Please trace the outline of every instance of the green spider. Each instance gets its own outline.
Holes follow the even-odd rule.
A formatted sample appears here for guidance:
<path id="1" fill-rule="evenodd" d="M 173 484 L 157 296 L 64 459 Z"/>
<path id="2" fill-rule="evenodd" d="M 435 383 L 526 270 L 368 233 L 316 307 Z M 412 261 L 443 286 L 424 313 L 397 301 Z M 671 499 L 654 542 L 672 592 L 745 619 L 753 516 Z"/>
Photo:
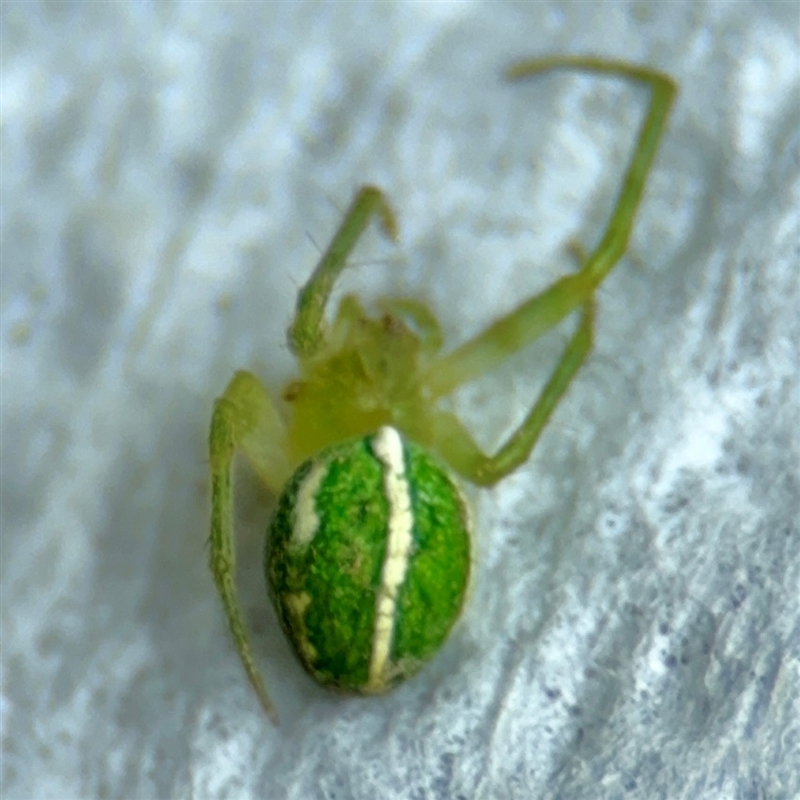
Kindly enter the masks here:
<path id="1" fill-rule="evenodd" d="M 413 674 L 442 646 L 462 608 L 470 571 L 470 527 L 468 509 L 453 474 L 480 486 L 491 486 L 525 462 L 550 416 L 591 349 L 595 291 L 626 251 L 633 223 L 677 87 L 669 77 L 651 69 L 588 57 L 556 57 L 515 63 L 506 74 L 512 81 L 560 68 L 612 75 L 649 87 L 651 100 L 611 218 L 599 245 L 585 257 L 579 270 L 562 278 L 451 352 L 441 354 L 442 334 L 434 313 L 420 301 L 390 299 L 382 302 L 379 317 L 369 316 L 355 295 L 344 296 L 332 323 L 324 319 L 332 287 L 373 215 L 388 238 L 397 238 L 397 222 L 384 194 L 373 186 L 360 187 L 333 239 L 298 298 L 296 314 L 288 332 L 289 346 L 298 359 L 300 376 L 283 389 L 284 408 L 280 413 L 261 382 L 249 372 L 238 371 L 214 406 L 209 438 L 211 479 L 211 568 L 242 663 L 263 707 L 275 722 L 278 718 L 254 662 L 234 583 L 232 460 L 237 450 L 243 453 L 270 489 L 281 496 L 267 538 L 265 566 L 269 591 L 281 623 L 305 669 L 321 684 L 353 693 L 380 694 Z M 492 456 L 482 452 L 458 418 L 438 403 L 458 387 L 486 373 L 574 312 L 580 312 L 579 324 L 543 390 L 522 423 Z"/>

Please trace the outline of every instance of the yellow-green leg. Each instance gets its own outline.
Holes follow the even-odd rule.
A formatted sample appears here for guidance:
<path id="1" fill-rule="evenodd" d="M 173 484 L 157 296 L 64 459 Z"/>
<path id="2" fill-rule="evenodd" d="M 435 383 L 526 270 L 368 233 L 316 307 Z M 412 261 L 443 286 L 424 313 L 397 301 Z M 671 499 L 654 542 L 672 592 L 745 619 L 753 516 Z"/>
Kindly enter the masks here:
<path id="1" fill-rule="evenodd" d="M 529 456 L 553 411 L 564 394 L 573 378 L 584 362 L 592 346 L 594 314 L 594 303 L 591 299 L 584 305 L 578 327 L 564 351 L 549 379 L 533 407 L 520 425 L 494 455 L 490 456 L 483 452 L 457 417 L 449 412 L 436 412 L 434 424 L 434 447 L 453 469 L 476 485 L 491 486 L 528 460 Z"/>
<path id="2" fill-rule="evenodd" d="M 397 225 L 395 217 L 383 193 L 375 186 L 362 186 L 358 191 L 333 239 L 321 258 L 310 279 L 299 293 L 295 318 L 289 329 L 288 338 L 291 349 L 300 358 L 312 357 L 324 341 L 323 320 L 325 311 L 334 283 L 346 265 L 346 261 L 373 215 L 377 215 L 382 231 L 391 239 L 397 239 Z"/>
<path id="3" fill-rule="evenodd" d="M 272 490 L 279 491 L 291 471 L 286 459 L 284 427 L 266 391 L 257 378 L 246 372 L 237 372 L 222 395 L 215 402 L 209 437 L 209 447 L 211 478 L 211 506 L 210 565 L 239 654 L 249 679 L 269 716 L 277 722 L 277 714 L 267 694 L 261 676 L 254 663 L 247 630 L 243 618 L 235 582 L 235 555 L 232 464 L 236 451 L 240 449 Z"/>
<path id="4" fill-rule="evenodd" d="M 459 421 L 452 414 L 438 414 L 435 437 L 437 449 L 461 473 L 478 484 L 491 485 L 527 459 L 546 422 L 591 348 L 593 319 L 593 295 L 598 285 L 618 262 L 627 248 L 635 215 L 641 201 L 645 185 L 676 91 L 676 86 L 669 77 L 656 71 L 619 62 L 588 58 L 555 58 L 519 62 L 507 71 L 507 78 L 516 80 L 563 68 L 615 76 L 643 84 L 650 89 L 650 102 L 612 214 L 600 243 L 585 258 L 579 271 L 562 278 L 450 354 L 433 361 L 422 382 L 433 398 L 447 395 L 457 387 L 496 367 L 508 357 L 546 332 L 579 307 L 584 308 L 579 326 L 537 401 L 519 428 L 493 457 L 483 454 Z"/>
<path id="5" fill-rule="evenodd" d="M 515 81 L 554 70 L 565 69 L 620 77 L 643 85 L 650 89 L 650 101 L 647 113 L 640 128 L 632 157 L 629 163 L 610 219 L 601 241 L 589 255 L 582 270 L 592 277 L 596 286 L 611 270 L 627 250 L 635 216 L 640 205 L 646 183 L 677 89 L 675 82 L 667 75 L 651 69 L 618 61 L 587 57 L 555 57 L 518 62 L 505 73 L 509 80 Z"/>
<path id="6" fill-rule="evenodd" d="M 510 355 L 529 344 L 587 301 L 599 284 L 617 263 L 627 248 L 635 215 L 641 201 L 647 177 L 677 89 L 671 78 L 659 72 L 622 63 L 591 58 L 552 58 L 520 62 L 508 69 L 507 78 L 517 80 L 560 68 L 612 75 L 644 84 L 651 90 L 650 103 L 607 228 L 599 244 L 587 257 L 580 271 L 562 278 L 472 339 L 448 355 L 433 362 L 423 381 L 434 397 L 447 395 L 460 385 L 476 378 L 497 366 Z"/>

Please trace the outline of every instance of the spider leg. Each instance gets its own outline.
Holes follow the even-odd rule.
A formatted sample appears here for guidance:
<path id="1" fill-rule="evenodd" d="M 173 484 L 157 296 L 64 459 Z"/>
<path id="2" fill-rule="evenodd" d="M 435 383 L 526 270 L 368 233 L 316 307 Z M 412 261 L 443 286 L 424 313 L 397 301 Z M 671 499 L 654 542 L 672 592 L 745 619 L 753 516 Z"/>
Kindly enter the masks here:
<path id="1" fill-rule="evenodd" d="M 277 714 L 267 694 L 260 674 L 255 665 L 239 602 L 235 581 L 235 554 L 233 522 L 232 460 L 239 448 L 272 490 L 279 490 L 290 471 L 284 449 L 285 429 L 265 389 L 252 374 L 240 371 L 236 373 L 223 394 L 215 402 L 209 436 L 209 448 L 212 492 L 211 505 L 210 565 L 240 657 L 249 679 L 269 716 L 277 723 Z"/>
<path id="2" fill-rule="evenodd" d="M 677 89 L 670 77 L 656 71 L 619 62 L 590 58 L 555 57 L 547 59 L 518 62 L 507 71 L 507 78 L 515 80 L 562 68 L 612 75 L 643 84 L 650 89 L 650 102 L 608 224 L 600 242 L 586 257 L 580 270 L 559 280 L 449 354 L 433 362 L 421 381 L 432 397 L 440 397 L 489 370 L 560 322 L 565 316 L 587 302 L 599 284 L 615 266 L 627 249 L 635 215 L 642 198 L 646 181 Z"/>
<path id="3" fill-rule="evenodd" d="M 579 324 L 536 402 L 523 421 L 493 456 L 483 453 L 467 430 L 456 416 L 449 412 L 436 412 L 433 425 L 434 447 L 456 471 L 477 485 L 491 486 L 527 460 L 552 413 L 591 350 L 594 318 L 594 301 L 591 297 L 583 306 Z"/>
<path id="4" fill-rule="evenodd" d="M 397 225 L 395 217 L 384 194 L 377 187 L 366 185 L 358 190 L 333 239 L 319 261 L 311 277 L 299 293 L 295 317 L 288 331 L 289 346 L 298 358 L 309 358 L 315 354 L 324 340 L 323 322 L 325 309 L 335 282 L 346 265 L 347 259 L 373 215 L 377 215 L 382 231 L 391 239 L 397 239 Z"/>

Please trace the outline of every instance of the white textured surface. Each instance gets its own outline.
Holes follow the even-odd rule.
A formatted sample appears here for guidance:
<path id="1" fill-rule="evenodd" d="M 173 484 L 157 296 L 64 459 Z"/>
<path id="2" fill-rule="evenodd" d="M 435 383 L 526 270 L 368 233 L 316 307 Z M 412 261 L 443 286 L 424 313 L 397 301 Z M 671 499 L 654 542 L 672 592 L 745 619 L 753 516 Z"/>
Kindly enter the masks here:
<path id="1" fill-rule="evenodd" d="M 2 793 L 4 798 L 289 798 L 295 799 L 790 798 L 800 797 L 800 277 L 800 45 L 796 2 L 622 3 L 597 3 L 2 3 Z M 283 334 L 296 290 L 316 260 L 307 233 L 324 245 L 358 182 L 372 180 L 387 189 L 402 222 L 399 250 L 368 236 L 356 260 L 390 262 L 350 271 L 346 285 L 366 296 L 405 292 L 430 301 L 454 344 L 571 265 L 564 244 L 574 235 L 591 245 L 602 227 L 643 106 L 642 94 L 606 81 L 554 77 L 511 89 L 496 78 L 511 57 L 555 52 L 608 54 L 653 64 L 675 75 L 682 89 L 626 258 L 600 292 L 596 352 L 525 469 L 479 498 L 476 577 L 466 617 L 439 658 L 420 676 L 386 699 L 352 700 L 329 695 L 300 674 L 265 603 L 258 562 L 267 509 L 253 482 L 245 482 L 243 594 L 258 632 L 256 649 L 285 724 L 272 728 L 243 677 L 206 566 L 206 429 L 212 402 L 237 366 L 254 368 L 275 388 L 292 373 Z M 482 441 L 493 442 L 519 416 L 563 338 L 552 337 L 461 399 L 462 410 Z"/>

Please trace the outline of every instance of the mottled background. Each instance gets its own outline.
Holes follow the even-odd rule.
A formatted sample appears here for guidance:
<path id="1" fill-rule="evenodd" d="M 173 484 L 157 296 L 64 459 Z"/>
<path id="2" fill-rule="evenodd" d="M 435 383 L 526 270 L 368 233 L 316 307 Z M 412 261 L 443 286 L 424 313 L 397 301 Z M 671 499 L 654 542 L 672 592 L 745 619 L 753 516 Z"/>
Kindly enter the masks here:
<path id="1" fill-rule="evenodd" d="M 623 798 L 788 800 L 800 796 L 800 252 L 800 13 L 795 2 L 527 2 L 240 3 L 10 2 L 2 3 L 2 704 L 4 798 L 292 798 L 297 800 Z M 567 243 L 595 244 L 607 217 L 645 102 L 645 93 L 609 80 L 551 77 L 510 89 L 498 77 L 511 58 L 555 52 L 600 54 L 648 63 L 671 73 L 682 87 L 626 257 L 599 293 L 597 348 L 527 465 L 494 489 L 476 494 L 476 578 L 464 619 L 439 657 L 418 678 L 383 700 L 344 700 L 315 687 L 297 667 L 266 605 L 258 561 L 271 501 L 246 472 L 241 483 L 242 589 L 263 667 L 284 721 L 270 726 L 244 679 L 206 566 L 207 502 L 205 439 L 212 402 L 237 366 L 252 368 L 274 389 L 292 375 L 284 334 L 295 296 L 359 182 L 377 182 L 393 199 L 403 230 L 398 248 L 366 236 L 345 285 L 366 297 L 403 294 L 430 302 L 454 345 L 572 266 Z M 457 407 L 481 441 L 492 447 L 519 420 L 566 337 L 565 327 L 458 397 Z"/>

